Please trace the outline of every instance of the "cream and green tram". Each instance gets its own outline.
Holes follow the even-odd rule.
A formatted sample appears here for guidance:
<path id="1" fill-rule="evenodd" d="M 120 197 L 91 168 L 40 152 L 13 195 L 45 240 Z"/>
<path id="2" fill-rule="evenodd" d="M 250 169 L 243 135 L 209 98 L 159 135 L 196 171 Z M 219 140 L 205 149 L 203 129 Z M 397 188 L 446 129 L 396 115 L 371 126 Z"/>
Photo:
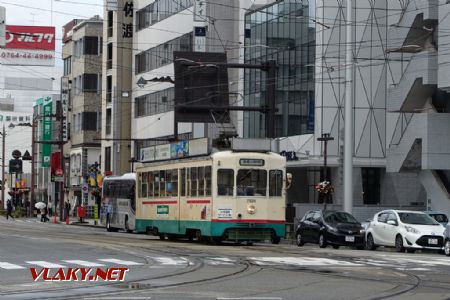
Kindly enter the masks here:
<path id="1" fill-rule="evenodd" d="M 200 239 L 205 238 L 215 242 L 225 240 L 250 242 L 267 240 L 278 243 L 285 234 L 285 157 L 269 152 L 244 152 L 222 151 L 204 157 L 190 158 L 144 164 L 140 165 L 137 169 L 136 231 L 152 233 L 163 238 L 187 237 Z"/>

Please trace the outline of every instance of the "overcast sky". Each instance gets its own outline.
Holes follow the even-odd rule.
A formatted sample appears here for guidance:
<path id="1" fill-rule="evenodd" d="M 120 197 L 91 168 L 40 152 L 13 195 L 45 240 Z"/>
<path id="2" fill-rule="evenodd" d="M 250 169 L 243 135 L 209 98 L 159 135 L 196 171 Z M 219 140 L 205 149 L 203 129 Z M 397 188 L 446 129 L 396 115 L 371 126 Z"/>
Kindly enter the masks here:
<path id="1" fill-rule="evenodd" d="M 23 25 L 50 26 L 52 25 L 56 27 L 57 40 L 56 47 L 56 57 L 60 59 L 61 53 L 61 46 L 62 26 L 73 19 L 78 19 L 89 18 L 95 15 L 99 15 L 103 18 L 103 0 L 4 0 L 0 0 L 0 6 L 6 7 L 6 24 L 11 25 Z"/>

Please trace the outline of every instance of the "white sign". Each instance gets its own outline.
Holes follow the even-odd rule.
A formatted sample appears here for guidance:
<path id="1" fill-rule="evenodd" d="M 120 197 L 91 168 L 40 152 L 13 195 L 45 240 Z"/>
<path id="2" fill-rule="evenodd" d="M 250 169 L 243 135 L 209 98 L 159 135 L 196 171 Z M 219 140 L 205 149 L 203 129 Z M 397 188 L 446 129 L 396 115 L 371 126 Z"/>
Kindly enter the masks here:
<path id="1" fill-rule="evenodd" d="M 54 51 L 34 50 L 12 49 L 0 49 L 0 64 L 7 65 L 20 65 L 43 66 L 55 66 L 55 56 Z"/>
<path id="2" fill-rule="evenodd" d="M 232 219 L 232 216 L 233 212 L 231 208 L 218 208 L 217 212 L 218 216 L 218 219 Z"/>
<path id="3" fill-rule="evenodd" d="M 155 147 L 155 160 L 166 160 L 171 158 L 170 153 L 170 144 L 166 144 L 168 145 L 159 145 Z"/>
<path id="4" fill-rule="evenodd" d="M 206 1 L 204 0 L 195 0 L 194 5 L 194 21 L 205 21 L 206 19 Z"/>

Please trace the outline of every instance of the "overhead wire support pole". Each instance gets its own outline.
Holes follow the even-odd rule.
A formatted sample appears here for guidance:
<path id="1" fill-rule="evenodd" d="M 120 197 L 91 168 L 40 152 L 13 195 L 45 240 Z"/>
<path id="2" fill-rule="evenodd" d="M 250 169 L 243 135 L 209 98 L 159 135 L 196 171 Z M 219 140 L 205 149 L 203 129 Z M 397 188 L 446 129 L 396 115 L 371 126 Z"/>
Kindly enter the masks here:
<path id="1" fill-rule="evenodd" d="M 353 39 L 354 30 L 353 29 L 353 11 L 352 6 L 353 0 L 347 0 L 347 10 L 346 55 L 346 79 L 345 102 L 345 121 L 344 125 L 345 129 L 344 150 L 344 203 L 343 207 L 345 212 L 352 213 L 353 205 L 353 151 L 354 147 L 353 128 L 353 114 L 354 82 L 353 78 L 354 66 Z"/>
<path id="2" fill-rule="evenodd" d="M 3 122 L 2 139 L 2 188 L 2 203 L 1 207 L 2 209 L 4 208 L 5 198 L 5 160 L 6 152 L 5 154 L 6 148 L 6 143 L 5 139 L 6 137 L 5 126 Z"/>

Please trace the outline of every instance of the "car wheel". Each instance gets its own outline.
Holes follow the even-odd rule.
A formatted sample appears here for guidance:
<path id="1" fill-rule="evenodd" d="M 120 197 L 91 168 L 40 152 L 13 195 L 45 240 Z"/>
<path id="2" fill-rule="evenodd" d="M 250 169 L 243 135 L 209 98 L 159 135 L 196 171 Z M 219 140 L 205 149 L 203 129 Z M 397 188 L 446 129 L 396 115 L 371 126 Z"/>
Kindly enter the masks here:
<path id="1" fill-rule="evenodd" d="M 376 248 L 373 237 L 370 233 L 367 237 L 366 244 L 366 248 L 369 250 L 376 250 Z"/>
<path id="2" fill-rule="evenodd" d="M 296 243 L 298 247 L 300 247 L 304 245 L 303 237 L 302 236 L 300 232 L 297 232 L 296 237 Z"/>
<path id="3" fill-rule="evenodd" d="M 332 245 L 333 249 L 339 249 L 340 246 L 338 245 L 333 245 L 333 247 Z"/>
<path id="4" fill-rule="evenodd" d="M 326 242 L 325 238 L 323 233 L 321 233 L 319 237 L 319 247 L 322 248 L 326 248 L 327 245 Z"/>
<path id="5" fill-rule="evenodd" d="M 444 245 L 444 252 L 446 256 L 450 256 L 450 240 L 446 240 L 445 244 Z"/>
<path id="6" fill-rule="evenodd" d="M 125 228 L 125 231 L 128 233 L 132 233 L 133 229 L 132 231 L 129 227 L 128 220 L 128 216 L 126 216 L 125 221 L 125 226 L 124 224 Z"/>
<path id="7" fill-rule="evenodd" d="M 401 235 L 397 235 L 396 237 L 395 244 L 395 248 L 397 252 L 404 252 L 405 250 L 404 246 L 403 245 L 403 239 Z"/>

